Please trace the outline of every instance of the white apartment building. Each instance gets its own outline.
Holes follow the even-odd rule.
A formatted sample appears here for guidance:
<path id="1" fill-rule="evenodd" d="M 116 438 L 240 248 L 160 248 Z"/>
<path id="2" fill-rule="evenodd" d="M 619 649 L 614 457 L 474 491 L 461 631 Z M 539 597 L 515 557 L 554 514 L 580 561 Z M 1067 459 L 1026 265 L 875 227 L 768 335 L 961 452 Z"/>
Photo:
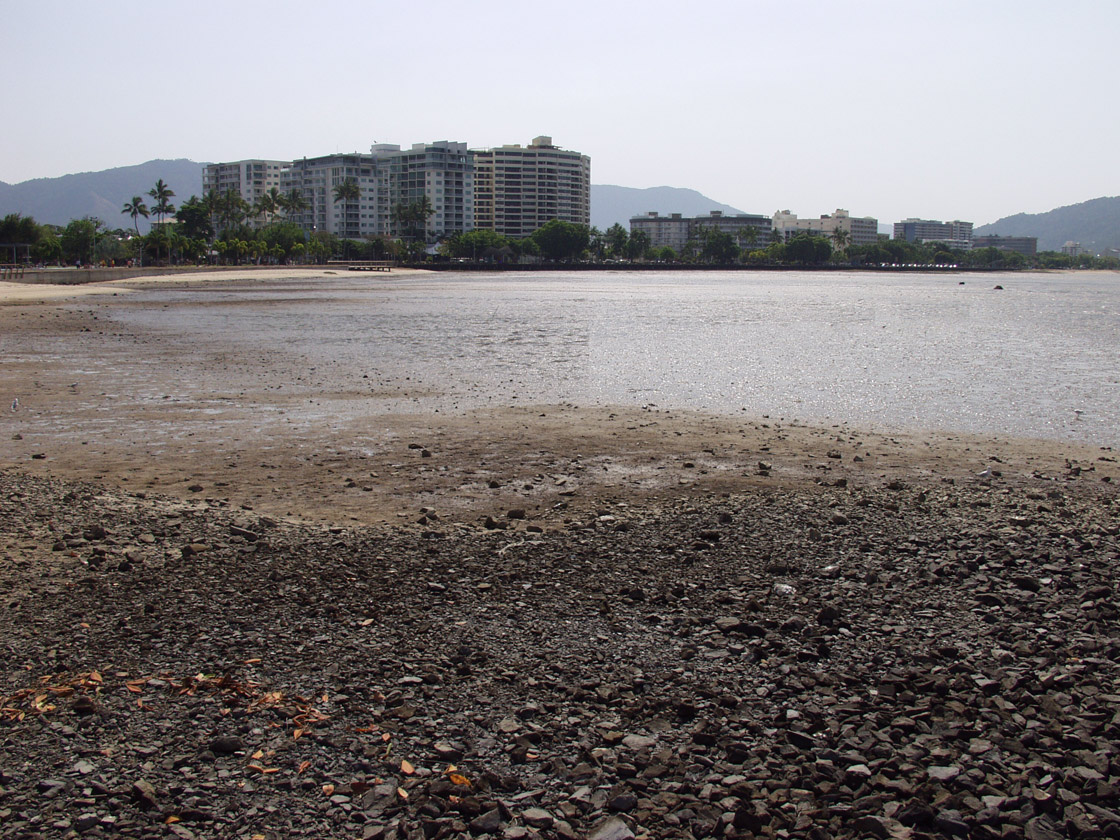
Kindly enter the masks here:
<path id="1" fill-rule="evenodd" d="M 832 215 L 822 215 L 816 219 L 801 219 L 787 210 L 776 212 L 773 217 L 773 229 L 779 232 L 785 241 L 800 233 L 807 233 L 814 236 L 820 236 L 832 240 L 837 229 L 847 235 L 849 245 L 863 245 L 878 244 L 878 220 L 871 217 L 852 217 L 847 210 L 837 209 Z"/>
<path id="2" fill-rule="evenodd" d="M 406 150 L 386 144 L 374 145 L 371 151 L 380 168 L 388 173 L 388 216 L 384 224 L 395 235 L 404 234 L 404 227 L 394 209 L 422 203 L 426 198 L 432 212 L 423 223 L 424 239 L 431 244 L 453 233 L 472 230 L 474 226 L 475 203 L 474 188 L 474 166 L 466 143 L 438 141 L 430 144 L 419 143 Z"/>
<path id="3" fill-rule="evenodd" d="M 901 222 L 896 222 L 893 227 L 893 239 L 911 242 L 942 242 L 955 249 L 968 250 L 972 248 L 972 235 L 973 223 L 956 220 L 949 222 L 909 218 Z"/>
<path id="4" fill-rule="evenodd" d="M 590 226 L 590 158 L 578 152 L 557 148 L 549 136 L 537 136 L 528 146 L 510 145 L 472 152 L 474 167 L 474 228 L 493 230 L 504 236 L 521 238 L 531 234 L 553 219 Z"/>
<path id="5" fill-rule="evenodd" d="M 657 248 L 669 246 L 679 253 L 688 242 L 699 238 L 705 228 L 713 228 L 730 235 L 740 247 L 764 247 L 768 244 L 771 230 L 771 219 L 762 215 L 746 214 L 726 215 L 721 211 L 711 211 L 707 216 L 685 217 L 678 213 L 661 216 L 656 211 L 630 218 L 630 234 L 641 231 L 649 237 L 652 247 Z"/>
<path id="6" fill-rule="evenodd" d="M 306 208 L 290 218 L 309 232 L 326 232 L 343 238 L 356 239 L 388 233 L 389 197 L 387 169 L 375 155 L 356 152 L 301 159 L 292 162 L 283 170 L 280 187 L 285 195 L 294 190 L 302 194 Z M 336 200 L 336 188 L 351 179 L 358 185 L 359 198 Z"/>
<path id="7" fill-rule="evenodd" d="M 287 161 L 254 159 L 230 162 L 209 164 L 203 169 L 203 195 L 208 195 L 212 192 L 222 196 L 231 191 L 238 195 L 250 205 L 254 204 L 272 188 L 281 188 L 282 169 L 288 165 Z M 262 219 L 250 217 L 249 224 L 258 227 L 265 223 Z"/>

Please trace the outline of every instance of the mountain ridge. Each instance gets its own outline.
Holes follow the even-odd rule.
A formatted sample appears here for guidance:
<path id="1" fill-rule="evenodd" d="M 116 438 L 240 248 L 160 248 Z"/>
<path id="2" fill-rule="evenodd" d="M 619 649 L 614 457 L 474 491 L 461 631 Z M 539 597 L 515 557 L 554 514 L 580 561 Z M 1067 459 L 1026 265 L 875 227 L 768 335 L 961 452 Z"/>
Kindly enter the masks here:
<path id="1" fill-rule="evenodd" d="M 175 205 L 202 192 L 202 173 L 206 164 L 185 159 L 157 159 L 136 165 L 50 177 L 36 178 L 14 184 L 0 181 L 0 217 L 13 213 L 33 217 L 37 222 L 64 225 L 77 217 L 96 216 L 112 227 L 131 227 L 132 222 L 120 209 L 135 195 L 145 196 L 159 178 L 176 193 Z M 1080 242 L 1084 249 L 1099 253 L 1110 248 L 1120 248 L 1120 196 L 1105 196 L 1039 213 L 1018 213 L 975 228 L 974 235 L 1037 236 L 1039 250 L 1060 250 L 1066 241 Z M 744 213 L 735 207 L 709 198 L 695 189 L 665 186 L 635 188 L 609 184 L 592 184 L 591 189 L 591 224 L 604 231 L 617 222 L 628 229 L 630 218 L 650 212 L 696 216 L 718 211 L 731 215 Z M 150 227 L 147 219 L 139 218 L 142 233 Z"/>
<path id="2" fill-rule="evenodd" d="M 1031 236 L 1038 237 L 1038 251 L 1058 251 L 1068 241 L 1079 242 L 1084 249 L 1096 253 L 1112 248 L 1120 248 L 1120 196 L 1112 197 L 1101 197 L 1074 204 L 1062 206 L 1043 213 L 1020 213 L 1005 217 L 991 223 L 974 228 L 973 235 Z"/>

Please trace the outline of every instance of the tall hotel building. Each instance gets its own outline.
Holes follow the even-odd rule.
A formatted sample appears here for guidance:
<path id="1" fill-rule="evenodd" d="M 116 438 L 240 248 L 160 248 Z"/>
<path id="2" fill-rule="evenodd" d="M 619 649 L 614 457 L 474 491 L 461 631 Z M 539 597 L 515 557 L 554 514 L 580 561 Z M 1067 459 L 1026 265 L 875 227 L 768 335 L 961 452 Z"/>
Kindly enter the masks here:
<path id="1" fill-rule="evenodd" d="M 590 158 L 578 152 L 561 149 L 553 145 L 551 136 L 535 137 L 529 146 L 510 145 L 484 150 L 474 150 L 474 180 L 475 228 L 492 230 L 509 238 L 521 238 L 529 235 L 553 219 L 590 226 Z"/>

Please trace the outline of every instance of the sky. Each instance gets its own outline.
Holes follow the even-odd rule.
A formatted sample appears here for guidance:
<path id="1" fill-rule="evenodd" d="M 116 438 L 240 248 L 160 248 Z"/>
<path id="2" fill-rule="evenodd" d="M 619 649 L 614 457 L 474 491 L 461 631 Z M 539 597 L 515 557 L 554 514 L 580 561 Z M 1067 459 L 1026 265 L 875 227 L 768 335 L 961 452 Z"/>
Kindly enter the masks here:
<path id="1" fill-rule="evenodd" d="M 986 223 L 1017 212 L 1038 212 L 1120 192 L 1120 103 L 1120 3 L 1115 0 L 942 0 L 936 4 L 878 0 L 635 2 L 569 0 L 565 2 L 320 0 L 316 2 L 45 0 L 35 3 L 0 0 L 4 34 L 0 180 L 9 183 L 173 158 L 212 162 L 254 158 L 280 159 L 367 150 L 371 144 L 458 140 L 478 149 L 552 136 L 555 144 L 591 156 L 593 184 L 687 187 L 749 213 L 771 214 L 781 208 L 808 218 L 841 208 L 888 223 L 909 217 Z"/>

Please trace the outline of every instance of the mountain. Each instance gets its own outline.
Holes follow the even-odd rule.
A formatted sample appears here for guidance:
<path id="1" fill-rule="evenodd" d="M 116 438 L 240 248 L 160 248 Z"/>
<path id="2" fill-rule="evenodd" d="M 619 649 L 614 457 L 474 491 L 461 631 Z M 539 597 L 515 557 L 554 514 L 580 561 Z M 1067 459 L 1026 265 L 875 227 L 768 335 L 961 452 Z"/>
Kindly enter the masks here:
<path id="1" fill-rule="evenodd" d="M 192 195 L 201 195 L 203 164 L 184 159 L 172 160 L 154 160 L 143 164 L 106 170 L 30 180 L 13 185 L 0 182 L 0 218 L 13 212 L 32 217 L 38 222 L 64 225 L 73 219 L 89 216 L 100 218 L 111 228 L 132 228 L 132 218 L 121 213 L 122 206 L 138 194 L 151 206 L 147 193 L 160 178 L 176 193 L 172 203 L 177 205 Z M 139 218 L 141 231 L 145 233 L 149 225 L 145 219 Z"/>
<path id="2" fill-rule="evenodd" d="M 1045 213 L 1031 214 L 1022 213 L 1000 219 L 995 222 L 974 228 L 973 235 L 1037 236 L 1039 251 L 1057 251 L 1068 241 L 1080 242 L 1085 249 L 1098 254 L 1106 249 L 1120 247 L 1120 197 L 1102 197 L 1076 204 L 1057 208 Z"/>
<path id="3" fill-rule="evenodd" d="M 661 214 L 680 213 L 684 216 L 706 215 L 714 209 L 731 215 L 744 213 L 728 205 L 717 202 L 692 189 L 677 188 L 665 186 L 641 189 L 610 185 L 591 185 L 591 224 L 603 232 L 617 222 L 628 230 L 631 217 L 655 211 Z"/>

